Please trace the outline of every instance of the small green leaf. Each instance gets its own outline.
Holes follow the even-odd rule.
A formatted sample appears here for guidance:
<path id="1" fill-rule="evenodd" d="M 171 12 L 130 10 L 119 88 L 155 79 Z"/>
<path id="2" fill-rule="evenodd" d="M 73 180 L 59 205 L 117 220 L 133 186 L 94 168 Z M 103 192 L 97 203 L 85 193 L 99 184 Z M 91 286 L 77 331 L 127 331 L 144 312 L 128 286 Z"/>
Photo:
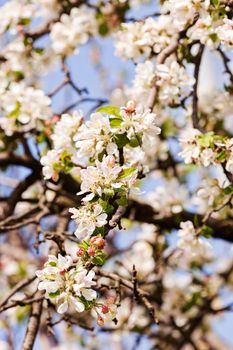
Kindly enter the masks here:
<path id="1" fill-rule="evenodd" d="M 106 22 L 104 22 L 100 24 L 98 30 L 99 34 L 102 36 L 106 36 L 108 34 L 109 30 L 108 26 Z"/>
<path id="2" fill-rule="evenodd" d="M 233 185 L 231 185 L 227 186 L 224 190 L 224 194 L 228 195 L 233 193 Z"/>
<path id="3" fill-rule="evenodd" d="M 117 144 L 118 148 L 122 148 L 126 145 L 130 143 L 130 141 L 126 135 L 127 134 L 116 134 L 115 136 L 114 134 L 113 141 Z"/>
<path id="4" fill-rule="evenodd" d="M 134 148 L 140 146 L 141 146 L 141 137 L 137 135 L 137 137 L 131 139 L 129 145 Z"/>
<path id="5" fill-rule="evenodd" d="M 121 126 L 122 120 L 123 119 L 117 118 L 110 118 L 110 120 L 109 120 L 111 128 L 119 128 Z"/>
<path id="6" fill-rule="evenodd" d="M 106 259 L 106 256 L 103 254 L 99 255 L 98 255 L 92 258 L 91 261 L 94 265 L 98 265 L 102 266 L 104 263 Z"/>
<path id="7" fill-rule="evenodd" d="M 137 169 L 132 167 L 131 168 L 127 168 L 125 169 L 121 172 L 119 177 L 118 178 L 118 179 L 122 179 L 127 177 L 133 174 Z"/>
<path id="8" fill-rule="evenodd" d="M 114 209 L 114 207 L 107 202 L 109 201 L 104 201 L 103 199 L 99 199 L 99 203 L 102 207 L 105 213 L 109 215 L 113 213 Z"/>
<path id="9" fill-rule="evenodd" d="M 206 225 L 202 227 L 201 231 L 201 235 L 202 235 L 207 238 L 211 238 L 214 231 L 212 228 Z"/>
<path id="10" fill-rule="evenodd" d="M 16 118 L 18 117 L 20 112 L 21 104 L 19 101 L 17 101 L 15 106 L 14 110 L 11 111 L 7 116 L 8 118 L 12 118 L 12 117 Z"/>
<path id="11" fill-rule="evenodd" d="M 116 200 L 116 203 L 121 206 L 127 206 L 128 204 L 128 200 L 126 196 L 124 196 L 120 197 L 120 198 Z"/>
<path id="12" fill-rule="evenodd" d="M 113 115 L 119 118 L 120 119 L 121 119 L 120 112 L 120 108 L 116 106 L 103 106 L 99 108 L 95 111 L 97 112 L 104 113 L 109 115 Z"/>
<path id="13" fill-rule="evenodd" d="M 20 20 L 18 24 L 22 25 L 27 26 L 31 23 L 31 19 L 29 18 L 24 18 L 20 19 Z"/>
<path id="14" fill-rule="evenodd" d="M 216 160 L 219 160 L 217 161 L 221 162 L 225 161 L 226 157 L 226 151 L 223 151 L 221 152 L 217 155 Z"/>
<path id="15" fill-rule="evenodd" d="M 49 297 L 52 299 L 56 298 L 59 294 L 60 296 L 60 291 L 56 291 L 58 292 L 49 293 Z"/>
<path id="16" fill-rule="evenodd" d="M 50 263 L 49 261 L 49 265 L 55 267 L 57 266 L 57 263 L 55 261 L 51 261 Z"/>
<path id="17" fill-rule="evenodd" d="M 34 48 L 34 50 L 37 54 L 42 55 L 44 52 L 44 48 L 38 47 L 36 48 Z"/>

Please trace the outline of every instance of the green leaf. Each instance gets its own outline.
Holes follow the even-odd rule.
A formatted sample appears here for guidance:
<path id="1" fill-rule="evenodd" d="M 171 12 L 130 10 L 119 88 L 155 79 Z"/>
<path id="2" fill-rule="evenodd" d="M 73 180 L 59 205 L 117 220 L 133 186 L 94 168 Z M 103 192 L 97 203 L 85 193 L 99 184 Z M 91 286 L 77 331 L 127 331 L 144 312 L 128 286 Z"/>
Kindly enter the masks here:
<path id="1" fill-rule="evenodd" d="M 212 147 L 210 146 L 214 143 L 213 142 L 214 137 L 213 132 L 209 132 L 211 133 L 207 133 L 203 135 L 199 136 L 198 141 L 199 145 L 205 148 Z"/>
<path id="2" fill-rule="evenodd" d="M 79 247 L 85 249 L 83 250 L 87 250 L 88 249 L 90 245 L 87 241 L 83 240 L 82 241 L 79 245 Z"/>
<path id="3" fill-rule="evenodd" d="M 20 20 L 18 24 L 26 26 L 30 24 L 31 23 L 31 19 L 29 18 L 24 18 L 20 19 Z"/>
<path id="4" fill-rule="evenodd" d="M 57 266 L 57 263 L 55 261 L 51 261 L 50 263 L 49 261 L 49 265 L 55 267 Z"/>
<path id="5" fill-rule="evenodd" d="M 108 215 L 113 213 L 114 209 L 113 205 L 109 204 L 108 201 L 104 201 L 103 199 L 99 199 L 99 203 L 102 207 L 105 213 L 106 212 Z"/>
<path id="6" fill-rule="evenodd" d="M 103 107 L 99 107 L 96 111 L 97 112 L 104 113 L 109 115 L 113 115 L 119 118 L 120 119 L 121 119 L 120 112 L 120 108 L 116 106 L 101 106 Z"/>
<path id="7" fill-rule="evenodd" d="M 217 161 L 221 162 L 225 161 L 226 157 L 226 151 L 223 151 L 221 152 L 217 155 L 216 160 L 219 160 Z"/>
<path id="8" fill-rule="evenodd" d="M 102 36 L 106 36 L 108 34 L 109 30 L 108 26 L 106 22 L 104 22 L 100 24 L 98 30 L 99 34 Z"/>
<path id="9" fill-rule="evenodd" d="M 141 138 L 138 134 L 137 137 L 131 139 L 129 145 L 134 148 L 140 146 L 141 146 Z"/>
<path id="10" fill-rule="evenodd" d="M 121 126 L 122 120 L 123 119 L 117 118 L 110 118 L 110 120 L 109 120 L 111 128 L 119 128 Z"/>
<path id="11" fill-rule="evenodd" d="M 191 296 L 190 300 L 185 304 L 184 304 L 182 308 L 181 308 L 183 312 L 187 312 L 188 311 L 194 306 L 199 303 L 198 302 L 200 297 L 200 292 L 194 292 Z"/>
<path id="12" fill-rule="evenodd" d="M 34 48 L 34 50 L 37 54 L 42 55 L 44 52 L 44 48 L 36 47 L 38 48 Z"/>
<path id="13" fill-rule="evenodd" d="M 17 118 L 20 112 L 21 104 L 19 101 L 17 101 L 15 106 L 14 110 L 11 111 L 7 116 L 8 118 L 12 118 L 13 117 Z"/>
<path id="14" fill-rule="evenodd" d="M 228 195 L 233 193 L 233 185 L 231 185 L 227 186 L 224 190 L 224 194 Z"/>
<path id="15" fill-rule="evenodd" d="M 60 296 L 60 291 L 56 291 L 58 292 L 49 293 L 49 297 L 52 299 L 56 298 L 59 294 Z"/>
<path id="16" fill-rule="evenodd" d="M 24 79 L 24 73 L 21 71 L 12 71 L 13 75 L 15 81 L 19 81 L 23 79 Z"/>
<path id="17" fill-rule="evenodd" d="M 103 254 L 99 254 L 101 255 L 98 255 L 92 258 L 91 261 L 94 265 L 98 265 L 102 266 L 104 263 L 106 259 L 106 256 Z"/>
<path id="18" fill-rule="evenodd" d="M 201 231 L 201 235 L 202 235 L 207 238 L 211 238 L 214 231 L 212 228 L 206 225 L 202 227 Z"/>
<path id="19" fill-rule="evenodd" d="M 118 148 L 122 148 L 126 145 L 130 143 L 130 141 L 126 135 L 127 134 L 116 134 L 115 136 L 114 134 L 113 141 L 117 144 Z"/>
<path id="20" fill-rule="evenodd" d="M 128 204 L 128 200 L 126 196 L 124 196 L 120 197 L 120 198 L 116 200 L 116 203 L 121 206 L 127 206 Z"/>
<path id="21" fill-rule="evenodd" d="M 133 174 L 137 169 L 132 167 L 131 168 L 127 168 L 125 169 L 121 172 L 119 177 L 118 178 L 118 179 L 122 179 L 127 177 Z"/>

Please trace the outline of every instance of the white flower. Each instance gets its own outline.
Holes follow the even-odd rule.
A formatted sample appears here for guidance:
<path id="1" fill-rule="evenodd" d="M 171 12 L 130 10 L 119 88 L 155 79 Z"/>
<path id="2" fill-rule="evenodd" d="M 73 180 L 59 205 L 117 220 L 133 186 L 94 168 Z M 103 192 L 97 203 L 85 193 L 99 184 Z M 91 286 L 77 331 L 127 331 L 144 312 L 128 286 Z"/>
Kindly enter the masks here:
<path id="1" fill-rule="evenodd" d="M 56 293 L 63 285 L 63 275 L 68 269 L 72 264 L 72 260 L 70 256 L 63 257 L 63 256 L 59 254 L 58 258 L 52 255 L 49 255 L 48 260 L 45 265 L 44 269 L 36 272 L 37 277 L 41 280 L 41 281 L 38 286 L 39 291 L 40 290 L 46 290 L 46 294 L 48 298 L 50 293 Z"/>
<path id="2" fill-rule="evenodd" d="M 220 41 L 224 44 L 229 48 L 232 48 L 233 46 L 233 20 L 226 18 L 223 19 L 224 24 L 217 27 L 216 32 Z"/>
<path id="3" fill-rule="evenodd" d="M 216 36 L 215 31 L 215 26 L 213 21 L 210 15 L 208 13 L 205 17 L 201 18 L 199 18 L 195 24 L 196 25 L 191 26 L 187 32 L 187 36 L 193 41 L 197 40 L 201 42 L 203 44 L 207 45 L 212 48 L 212 47 L 216 47 L 219 43 L 219 41 Z"/>
<path id="4" fill-rule="evenodd" d="M 122 167 L 115 164 L 115 160 L 113 156 L 104 157 L 102 162 L 96 161 L 96 167 L 92 166 L 89 166 L 85 169 L 81 170 L 81 181 L 82 179 L 81 187 L 81 191 L 77 194 L 83 194 L 88 192 L 92 192 L 84 198 L 84 201 L 89 201 L 93 199 L 95 195 L 99 196 L 101 197 L 104 192 L 108 191 L 112 191 L 116 190 L 120 188 L 129 189 L 134 183 L 136 179 L 137 175 L 136 171 L 130 175 L 123 178 L 119 178 L 120 173 L 123 171 Z"/>
<path id="5" fill-rule="evenodd" d="M 170 16 L 162 15 L 157 19 L 148 18 L 144 21 L 133 22 L 129 23 L 122 23 L 122 29 L 116 33 L 115 38 L 116 54 L 121 57 L 125 59 L 132 59 L 137 62 L 142 56 L 148 57 L 153 50 L 156 53 L 160 52 L 164 48 L 169 45 L 171 39 L 176 33 L 174 29 L 173 22 Z"/>
<path id="6" fill-rule="evenodd" d="M 136 102 L 134 107 L 131 111 L 128 106 L 135 101 L 129 101 L 126 106 L 127 107 L 122 107 L 120 113 L 122 118 L 122 122 L 120 128 L 120 132 L 124 133 L 126 132 L 129 139 L 137 138 L 138 135 L 142 137 L 142 138 L 146 138 L 150 136 L 158 135 L 162 130 L 156 126 L 155 123 L 156 114 L 151 112 L 148 110 L 144 109 L 142 105 L 136 105 Z"/>
<path id="7" fill-rule="evenodd" d="M 101 152 L 106 150 L 108 154 L 117 154 L 117 146 L 112 141 L 113 132 L 110 127 L 109 119 L 101 113 L 95 113 L 90 116 L 90 121 L 88 121 L 80 127 L 77 133 L 74 137 L 74 141 L 76 141 L 76 146 L 78 150 L 78 155 L 90 158 L 93 157 L 97 157 Z"/>
<path id="8" fill-rule="evenodd" d="M 76 133 L 83 121 L 84 117 L 83 113 L 80 111 L 76 111 L 71 114 L 73 115 L 68 114 L 64 114 L 62 115 L 60 120 L 56 123 L 53 135 L 51 137 L 53 141 L 55 150 L 56 149 L 60 149 L 73 150 L 74 145 L 73 144 L 73 137 L 75 133 Z"/>
<path id="9" fill-rule="evenodd" d="M 77 298 L 70 294 L 65 292 L 63 292 L 58 296 L 56 300 L 57 306 L 57 312 L 60 314 L 62 314 L 68 311 L 68 308 L 74 306 L 75 310 L 78 312 L 83 312 L 85 309 L 85 307 L 83 303 L 79 301 L 78 300 Z"/>
<path id="10" fill-rule="evenodd" d="M 205 213 L 212 207 L 214 207 L 220 203 L 222 203 L 222 200 L 226 198 L 222 195 L 223 193 L 223 186 L 220 185 L 217 179 L 207 179 L 205 180 L 204 180 L 197 192 L 197 196 L 193 199 L 194 204 L 197 205 L 201 213 Z"/>
<path id="11" fill-rule="evenodd" d="M 197 234 L 194 227 L 192 222 L 191 221 L 187 221 L 185 222 L 181 222 L 180 227 L 182 228 L 178 231 L 178 235 L 179 239 L 177 243 L 177 247 L 185 251 L 195 257 L 209 255 L 211 250 L 212 250 L 212 247 L 209 242 L 208 242 L 199 236 Z"/>
<path id="12" fill-rule="evenodd" d="M 174 103 L 178 104 L 181 100 L 189 95 L 192 90 L 195 80 L 194 78 L 189 76 L 186 71 L 184 67 L 180 66 L 176 61 L 171 61 L 173 62 L 162 64 L 158 64 L 156 67 L 157 86 L 159 87 L 159 98 L 162 103 L 174 104 Z"/>
<path id="13" fill-rule="evenodd" d="M 88 272 L 88 271 L 84 269 L 77 273 L 75 277 L 75 283 L 73 286 L 74 292 L 75 292 L 77 296 L 83 296 L 86 300 L 90 301 L 91 300 L 96 299 L 97 295 L 96 291 L 92 290 L 91 287 L 97 284 L 96 283 L 93 279 L 95 276 L 95 274 L 93 270 L 92 270 Z"/>
<path id="14" fill-rule="evenodd" d="M 210 148 L 206 148 L 208 149 L 204 149 L 201 153 L 200 156 L 200 160 L 204 167 L 207 167 L 214 162 L 214 153 L 212 149 Z"/>
<path id="15" fill-rule="evenodd" d="M 149 193 L 146 197 L 147 202 L 152 205 L 156 212 L 158 212 L 162 215 L 168 216 L 172 214 L 176 214 L 182 211 L 188 196 L 186 188 L 183 186 L 175 179 L 165 181 L 165 183 L 161 185 L 156 187 L 154 191 L 149 192 Z"/>
<path id="16" fill-rule="evenodd" d="M 42 156 L 40 161 L 43 167 L 42 171 L 43 173 L 44 178 L 47 180 L 54 177 L 53 176 L 57 173 L 56 172 L 54 169 L 54 163 L 58 162 L 60 158 L 60 151 L 54 150 L 49 150 L 45 156 Z"/>
<path id="17" fill-rule="evenodd" d="M 77 230 L 76 228 L 75 234 L 78 238 L 82 239 L 83 238 L 89 238 L 94 231 L 95 231 L 96 227 L 103 227 L 107 222 L 107 214 L 103 212 L 103 211 L 102 207 L 98 204 L 96 204 L 92 205 L 87 203 L 87 204 L 77 209 L 75 208 L 70 208 L 69 210 L 73 215 L 70 217 L 75 220 L 78 225 Z"/>
<path id="18" fill-rule="evenodd" d="M 79 297 L 83 297 L 89 301 L 96 299 L 97 295 L 96 291 L 91 289 L 96 283 L 93 279 L 95 275 L 94 271 L 89 272 L 85 269 L 80 261 L 78 261 L 75 266 L 72 259 L 69 255 L 64 257 L 59 254 L 57 259 L 55 256 L 50 255 L 48 260 L 45 264 L 43 270 L 37 271 L 36 274 L 40 281 L 37 289 L 46 291 L 46 298 L 48 298 L 55 303 L 58 313 L 65 313 L 69 307 L 73 307 L 78 312 L 82 312 L 86 309 L 83 300 Z"/>
<path id="19" fill-rule="evenodd" d="M 188 164 L 192 163 L 192 162 L 197 160 L 199 157 L 201 152 L 200 148 L 197 144 L 196 140 L 196 136 L 201 135 L 200 131 L 196 129 L 191 129 L 191 128 L 182 132 L 181 136 L 179 140 L 183 151 L 178 154 L 183 158 L 185 163 Z"/>
<path id="20" fill-rule="evenodd" d="M 233 153 L 231 153 L 231 154 L 227 161 L 226 166 L 226 170 L 232 174 L 233 174 Z"/>
<path id="21" fill-rule="evenodd" d="M 3 116 L 0 120 L 0 127 L 2 127 L 7 135 L 12 135 L 14 131 L 19 130 L 25 131 L 29 130 L 38 126 L 38 121 L 47 119 L 52 116 L 52 112 L 50 108 L 51 100 L 46 96 L 42 90 L 35 89 L 32 87 L 27 87 L 22 83 L 12 83 L 8 89 L 0 95 L 0 103 L 1 105 L 0 110 Z"/>
<path id="22" fill-rule="evenodd" d="M 77 47 L 84 44 L 88 41 L 89 37 L 95 35 L 97 31 L 97 28 L 95 16 L 95 11 L 84 5 L 78 8 L 72 8 L 72 9 L 69 15 L 63 13 L 60 20 L 61 21 L 54 24 L 51 31 L 51 35 L 52 47 L 55 53 L 62 55 L 68 55 L 73 53 Z"/>
<path id="23" fill-rule="evenodd" d="M 183 30 L 186 26 L 187 24 L 192 23 L 193 20 L 196 13 L 198 12 L 201 16 L 206 14 L 206 10 L 208 9 L 210 2 L 209 0 L 178 0 L 180 1 L 174 0 L 169 0 L 165 2 L 164 6 L 164 10 L 169 12 L 174 22 L 174 26 L 178 28 L 176 29 Z"/>
<path id="24" fill-rule="evenodd" d="M 36 8 L 35 4 L 28 2 L 23 1 L 23 2 L 16 0 L 10 0 L 12 1 L 7 1 L 4 5 L 0 7 L 0 34 L 1 34 L 8 29 L 10 29 L 11 34 L 16 34 L 17 30 L 17 24 L 19 24 L 24 20 L 30 20 L 35 14 Z"/>

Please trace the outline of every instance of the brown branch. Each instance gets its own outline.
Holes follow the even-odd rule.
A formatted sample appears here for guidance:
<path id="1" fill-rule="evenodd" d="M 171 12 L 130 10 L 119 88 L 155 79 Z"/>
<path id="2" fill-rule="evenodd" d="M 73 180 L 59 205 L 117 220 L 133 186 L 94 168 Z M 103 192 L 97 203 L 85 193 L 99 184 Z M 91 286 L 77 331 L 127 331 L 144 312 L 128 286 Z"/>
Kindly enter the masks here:
<path id="1" fill-rule="evenodd" d="M 32 350 L 39 328 L 42 310 L 43 298 L 42 300 L 34 301 L 32 304 L 31 312 L 29 318 L 26 334 L 23 342 L 22 349 L 23 350 Z M 41 292 L 37 292 L 36 295 L 41 298 Z"/>
<path id="2" fill-rule="evenodd" d="M 167 231 L 180 228 L 180 222 L 189 220 L 191 221 L 198 220 L 199 223 L 202 223 L 204 216 L 186 211 L 183 211 L 177 214 L 165 217 L 158 217 L 158 213 L 153 209 L 153 207 L 147 204 L 135 201 L 131 201 L 129 206 L 126 211 L 124 217 L 140 222 L 148 223 L 153 224 L 160 227 L 160 229 Z M 205 223 L 208 226 L 213 229 L 212 238 L 222 239 L 232 243 L 233 241 L 233 220 L 229 219 L 217 219 L 209 216 Z"/>
<path id="3" fill-rule="evenodd" d="M 194 64 L 195 64 L 194 72 L 195 84 L 194 82 L 193 93 L 192 113 L 192 117 L 193 127 L 200 130 L 201 131 L 203 131 L 199 124 L 198 109 L 198 91 L 199 74 L 200 70 L 201 62 L 203 55 L 205 46 L 201 44 L 200 45 L 197 55 L 196 55 Z"/>
<path id="4" fill-rule="evenodd" d="M 149 313 L 156 324 L 160 323 L 159 322 L 159 321 L 155 314 L 155 310 L 154 307 L 148 298 L 150 294 L 140 288 L 137 288 L 137 299 L 141 301 L 149 312 Z M 135 286 L 134 282 L 129 281 L 113 273 L 109 273 L 105 271 L 98 269 L 96 273 L 97 275 L 108 278 L 131 290 L 133 292 L 134 292 Z"/>
<path id="5" fill-rule="evenodd" d="M 4 306 L 13 295 L 26 286 L 27 286 L 31 283 L 36 279 L 36 276 L 32 276 L 34 277 L 27 278 L 21 281 L 17 284 L 16 285 L 13 289 L 11 289 L 7 296 L 0 302 L 0 309 Z"/>

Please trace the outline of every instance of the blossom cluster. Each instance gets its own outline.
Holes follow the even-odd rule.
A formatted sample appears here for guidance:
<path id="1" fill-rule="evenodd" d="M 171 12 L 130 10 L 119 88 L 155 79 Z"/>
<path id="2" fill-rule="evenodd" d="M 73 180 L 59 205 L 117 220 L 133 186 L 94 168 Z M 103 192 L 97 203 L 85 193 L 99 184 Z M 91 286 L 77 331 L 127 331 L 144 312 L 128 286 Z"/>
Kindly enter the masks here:
<path id="1" fill-rule="evenodd" d="M 95 16 L 95 12 L 89 8 L 84 5 L 81 7 L 72 9 L 69 15 L 65 14 L 62 15 L 59 22 L 56 22 L 53 26 L 51 31 L 51 35 L 52 47 L 55 53 L 64 56 L 71 54 L 76 50 L 77 53 L 77 47 L 84 44 L 88 41 L 89 37 L 95 35 L 97 31 Z"/>
<path id="2" fill-rule="evenodd" d="M 180 155 L 184 160 L 185 163 L 188 164 L 194 163 L 204 165 L 202 166 L 207 167 L 212 164 L 225 164 L 225 168 L 229 173 L 233 173 L 233 139 L 216 135 L 212 132 L 203 134 L 197 129 L 189 129 L 184 132 L 180 139 L 180 143 L 182 148 Z"/>
<path id="3" fill-rule="evenodd" d="M 187 28 L 187 37 L 192 41 L 198 40 L 202 43 L 212 47 L 217 47 L 220 43 L 224 44 L 227 48 L 231 48 L 233 44 L 232 33 L 232 27 L 233 23 L 232 19 L 228 17 L 229 8 L 222 7 L 220 2 L 213 2 L 209 0 L 168 0 L 163 2 L 162 9 L 162 14 L 156 19 L 148 18 L 143 21 L 139 21 L 132 23 L 123 23 L 121 29 L 115 34 L 116 44 L 116 54 L 125 59 L 132 59 L 138 62 L 142 57 L 147 58 L 152 55 L 156 55 L 169 45 L 171 40 L 177 38 L 179 33 Z"/>
<path id="4" fill-rule="evenodd" d="M 45 292 L 45 297 L 51 301 L 57 307 L 57 312 L 61 314 L 74 311 L 81 313 L 87 310 L 93 309 L 94 313 L 97 317 L 97 323 L 104 326 L 105 320 L 114 319 L 116 315 L 116 306 L 111 303 L 107 300 L 103 302 L 97 300 L 97 293 L 95 289 L 96 285 L 95 276 L 95 272 L 92 270 L 87 270 L 79 257 L 75 262 L 69 255 L 63 256 L 59 253 L 57 257 L 53 255 L 49 255 L 43 269 L 36 272 L 39 282 L 38 289 Z"/>
<path id="5" fill-rule="evenodd" d="M 50 107 L 51 102 L 50 98 L 46 96 L 42 90 L 36 89 L 32 87 L 28 87 L 23 83 L 10 83 L 10 85 L 8 88 L 0 92 L 0 101 L 1 105 L 0 110 L 2 116 L 0 119 L 0 126 L 9 137 L 16 131 L 25 132 L 36 127 L 40 130 L 44 123 L 44 121 L 49 119 L 52 115 L 52 111 Z"/>
<path id="6" fill-rule="evenodd" d="M 80 171 L 81 182 L 79 195 L 85 195 L 82 200 L 84 204 L 77 209 L 71 209 L 74 218 L 79 226 L 75 232 L 78 238 L 89 238 L 92 234 L 97 233 L 107 224 L 108 216 L 115 211 L 115 206 L 126 205 L 128 196 L 131 189 L 135 186 L 138 175 L 138 169 L 131 166 L 130 161 L 134 155 L 124 150 L 143 147 L 144 144 L 148 145 L 148 140 L 159 133 L 160 129 L 155 124 L 155 114 L 137 104 L 133 101 L 129 101 L 126 106 L 121 108 L 108 106 L 100 108 L 96 113 L 92 114 L 90 120 L 83 124 L 83 117 L 81 113 L 74 113 L 73 116 L 67 115 L 63 115 L 56 125 L 52 136 L 51 137 L 55 147 L 40 159 L 43 166 L 43 173 L 46 179 L 52 178 L 57 181 L 59 170 L 70 171 L 77 163 L 77 158 L 87 162 L 87 167 Z M 63 129 L 67 130 L 65 138 L 63 135 Z"/>
<path id="7" fill-rule="evenodd" d="M 170 16 L 164 15 L 160 15 L 157 21 L 152 18 L 149 18 L 144 21 L 140 21 L 136 22 L 122 24 L 122 29 L 115 34 L 115 38 L 116 54 L 121 57 L 125 59 L 132 59 L 137 62 L 139 61 L 141 57 L 147 58 L 153 53 L 157 54 L 158 53 L 167 46 L 168 46 L 172 37 L 174 37 L 174 28 L 172 20 Z"/>
<path id="8" fill-rule="evenodd" d="M 212 249 L 212 247 L 210 243 L 206 240 L 200 236 L 200 235 L 194 227 L 193 223 L 191 221 L 187 221 L 185 222 L 181 222 L 180 226 L 180 230 L 178 230 L 178 236 L 179 238 L 177 243 L 177 247 L 183 250 L 189 255 L 195 256 L 193 257 L 205 256 L 209 255 Z"/>

